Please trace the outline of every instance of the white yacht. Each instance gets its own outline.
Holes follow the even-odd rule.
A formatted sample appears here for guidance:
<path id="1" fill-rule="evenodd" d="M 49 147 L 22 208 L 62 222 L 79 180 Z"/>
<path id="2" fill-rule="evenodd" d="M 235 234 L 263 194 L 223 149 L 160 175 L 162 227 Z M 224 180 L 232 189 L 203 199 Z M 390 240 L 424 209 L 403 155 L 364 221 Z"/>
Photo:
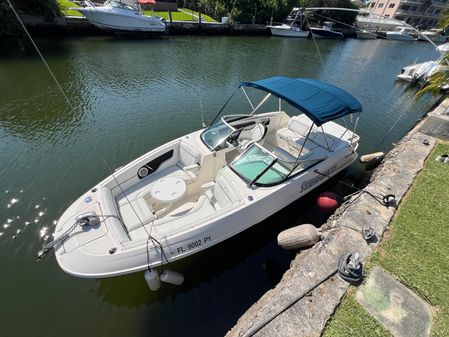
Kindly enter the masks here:
<path id="1" fill-rule="evenodd" d="M 417 40 L 416 36 L 416 32 L 412 29 L 407 27 L 398 27 L 391 31 L 387 31 L 386 34 L 386 38 L 391 40 L 408 41 L 413 41 Z"/>
<path id="2" fill-rule="evenodd" d="M 156 16 L 146 16 L 141 14 L 140 8 L 138 9 L 132 7 L 118 0 L 108 0 L 101 6 L 97 6 L 88 0 L 84 2 L 88 5 L 85 7 L 76 7 L 71 9 L 81 12 L 89 22 L 101 29 L 113 31 L 132 32 L 160 33 L 166 31 L 166 24 L 164 19 Z"/>
<path id="3" fill-rule="evenodd" d="M 442 68 L 437 61 L 426 61 L 426 62 L 409 65 L 402 68 L 401 73 L 397 75 L 397 78 L 401 80 L 413 83 L 417 83 L 419 82 L 426 81 L 430 76 Z"/>
<path id="4" fill-rule="evenodd" d="M 209 127 L 175 139 L 147 153 L 117 170 L 77 199 L 62 215 L 56 225 L 52 247 L 60 267 L 69 274 L 81 277 L 101 278 L 140 271 L 160 266 L 196 253 L 231 237 L 258 223 L 304 195 L 348 166 L 357 158 L 358 135 L 342 125 L 356 126 L 362 107 L 356 99 L 344 90 L 316 80 L 284 77 L 274 77 L 257 81 L 240 83 L 241 98 L 248 101 L 249 113 L 223 115 L 219 113 Z M 300 111 L 291 117 L 286 111 Z M 336 124 L 336 118 L 344 124 Z"/>
<path id="5" fill-rule="evenodd" d="M 292 37 L 307 38 L 310 34 L 310 29 L 304 29 L 304 24 L 303 20 L 305 15 L 300 8 L 295 7 L 290 13 L 287 17 L 282 24 L 276 25 L 271 24 L 266 27 L 270 29 L 272 35 L 275 36 Z"/>

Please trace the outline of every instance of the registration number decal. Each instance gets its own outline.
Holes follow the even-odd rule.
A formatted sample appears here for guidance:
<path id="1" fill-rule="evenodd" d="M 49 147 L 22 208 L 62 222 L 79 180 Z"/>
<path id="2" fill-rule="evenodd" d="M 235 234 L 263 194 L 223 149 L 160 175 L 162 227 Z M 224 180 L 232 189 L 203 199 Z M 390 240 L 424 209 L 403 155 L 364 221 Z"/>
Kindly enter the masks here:
<path id="1" fill-rule="evenodd" d="M 211 236 L 205 236 L 207 237 L 200 238 L 190 242 L 185 245 L 180 246 L 176 248 L 177 254 L 181 254 L 187 252 L 191 250 L 196 249 L 211 242 Z"/>

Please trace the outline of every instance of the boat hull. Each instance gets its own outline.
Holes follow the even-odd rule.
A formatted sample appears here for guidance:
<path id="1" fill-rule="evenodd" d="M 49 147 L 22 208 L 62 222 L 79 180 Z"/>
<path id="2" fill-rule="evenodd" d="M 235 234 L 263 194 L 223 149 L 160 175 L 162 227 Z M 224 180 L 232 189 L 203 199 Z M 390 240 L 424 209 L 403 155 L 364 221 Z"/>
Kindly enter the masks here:
<path id="1" fill-rule="evenodd" d="M 321 38 L 336 39 L 343 39 L 344 37 L 343 33 L 329 30 L 321 28 L 312 28 L 310 29 L 314 36 L 315 37 Z"/>
<path id="2" fill-rule="evenodd" d="M 305 31 L 297 27 L 290 27 L 286 25 L 284 26 L 267 26 L 270 30 L 272 35 L 275 36 L 287 37 L 306 38 L 310 35 L 310 31 Z"/>
<path id="3" fill-rule="evenodd" d="M 417 40 L 412 36 L 407 34 L 402 34 L 394 32 L 386 32 L 386 38 L 390 40 L 405 41 L 413 41 Z"/>

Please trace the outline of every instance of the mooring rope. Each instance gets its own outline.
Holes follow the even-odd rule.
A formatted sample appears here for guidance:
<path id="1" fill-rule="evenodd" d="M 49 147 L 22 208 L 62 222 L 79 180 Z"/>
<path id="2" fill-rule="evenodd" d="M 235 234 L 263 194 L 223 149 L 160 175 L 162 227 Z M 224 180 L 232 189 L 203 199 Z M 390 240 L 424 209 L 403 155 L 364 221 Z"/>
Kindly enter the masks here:
<path id="1" fill-rule="evenodd" d="M 326 75 L 327 73 L 327 69 L 324 62 L 322 57 L 317 43 L 314 35 L 311 29 L 310 30 L 310 25 L 309 21 L 307 17 L 307 15 L 305 15 L 305 18 L 307 22 L 307 26 L 309 27 L 310 33 L 314 42 L 315 47 L 317 51 L 318 55 L 322 65 L 325 72 Z"/>
<path id="2" fill-rule="evenodd" d="M 73 237 L 76 233 L 81 233 L 84 231 L 77 232 L 72 234 L 73 230 L 77 227 L 77 225 L 83 226 L 88 225 L 94 225 L 98 223 L 90 223 L 93 219 L 97 218 L 100 224 L 99 218 L 103 218 L 106 219 L 110 217 L 116 217 L 121 223 L 121 219 L 115 215 L 91 214 L 92 215 L 87 215 L 76 220 L 64 233 L 60 235 L 55 239 L 51 241 L 44 245 L 40 251 L 35 255 L 37 261 L 42 258 L 50 251 L 55 247 L 58 246 L 68 239 Z"/>
<path id="3" fill-rule="evenodd" d="M 350 194 L 344 197 L 347 198 L 357 194 L 361 195 L 362 193 L 366 193 L 372 197 L 377 201 L 384 206 L 388 207 L 390 206 L 394 206 L 395 199 L 395 195 L 393 194 L 380 195 L 376 195 L 371 192 L 364 189 L 360 189 L 354 186 L 336 178 L 334 177 L 336 176 L 331 176 L 315 169 L 314 172 L 322 176 L 324 176 L 330 179 L 334 179 L 339 183 L 356 190 L 356 192 Z"/>
<path id="4" fill-rule="evenodd" d="M 17 19 L 28 37 L 31 42 L 33 46 L 36 50 L 47 69 L 66 101 L 71 110 L 75 110 L 74 109 L 68 97 L 62 88 L 62 87 L 51 69 L 43 56 L 41 52 L 34 41 L 20 17 L 10 1 L 11 0 L 6 0 Z"/>
<path id="5" fill-rule="evenodd" d="M 358 253 L 349 253 L 341 256 L 336 267 L 314 284 L 289 301 L 284 305 L 276 313 L 265 319 L 252 325 L 241 337 L 249 337 L 253 336 L 268 324 L 299 301 L 333 276 L 337 274 L 345 281 L 349 283 L 358 283 L 362 280 L 364 275 L 362 259 Z"/>

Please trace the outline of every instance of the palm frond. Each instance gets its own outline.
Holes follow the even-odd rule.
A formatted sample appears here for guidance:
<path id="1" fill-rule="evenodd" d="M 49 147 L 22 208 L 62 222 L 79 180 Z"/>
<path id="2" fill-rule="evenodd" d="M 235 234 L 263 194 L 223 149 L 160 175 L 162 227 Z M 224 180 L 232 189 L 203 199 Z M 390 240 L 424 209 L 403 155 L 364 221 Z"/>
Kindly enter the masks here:
<path id="1" fill-rule="evenodd" d="M 434 95 L 439 94 L 443 86 L 449 84 L 449 72 L 446 68 L 446 70 L 441 70 L 441 71 L 434 74 L 430 77 L 423 88 L 422 88 L 416 93 L 415 98 L 417 99 L 421 98 L 424 94 L 428 92 Z"/>

